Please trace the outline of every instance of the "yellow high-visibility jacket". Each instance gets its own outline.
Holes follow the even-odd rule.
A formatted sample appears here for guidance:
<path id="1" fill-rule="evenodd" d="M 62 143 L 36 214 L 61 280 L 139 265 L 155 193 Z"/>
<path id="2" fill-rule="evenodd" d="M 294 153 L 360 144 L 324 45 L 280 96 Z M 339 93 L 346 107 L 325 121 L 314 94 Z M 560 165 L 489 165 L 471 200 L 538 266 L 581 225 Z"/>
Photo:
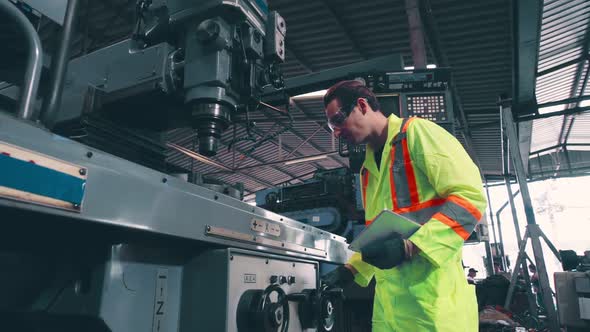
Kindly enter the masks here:
<path id="1" fill-rule="evenodd" d="M 420 249 L 420 253 L 395 268 L 382 270 L 362 261 L 361 254 L 355 253 L 348 262 L 358 271 L 354 279 L 360 286 L 367 286 L 372 278 L 376 277 L 376 287 L 373 317 L 373 331 L 423 331 L 474 332 L 478 330 L 478 313 L 474 286 L 467 283 L 461 262 L 463 245 L 481 218 L 486 206 L 479 170 L 458 141 L 444 129 L 432 122 L 418 118 L 402 119 L 392 114 L 388 119 L 388 137 L 383 150 L 380 167 L 376 165 L 373 149 L 368 145 L 364 163 L 361 169 L 362 194 L 367 225 L 385 208 L 407 216 L 424 225 L 408 239 Z"/>

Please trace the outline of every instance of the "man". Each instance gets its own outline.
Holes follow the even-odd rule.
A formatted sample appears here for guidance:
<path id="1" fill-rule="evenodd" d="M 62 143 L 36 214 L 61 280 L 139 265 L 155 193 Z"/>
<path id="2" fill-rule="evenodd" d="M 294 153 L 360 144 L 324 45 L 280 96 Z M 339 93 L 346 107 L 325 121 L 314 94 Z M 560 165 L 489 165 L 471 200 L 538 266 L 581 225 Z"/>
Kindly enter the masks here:
<path id="1" fill-rule="evenodd" d="M 330 88 L 324 98 L 326 116 L 335 136 L 341 137 L 354 144 L 367 143 L 365 160 L 361 171 L 362 195 L 367 225 L 385 208 L 405 215 L 424 225 L 418 231 L 406 240 L 396 237 L 375 243 L 353 255 L 347 264 L 324 276 L 323 281 L 329 286 L 342 288 L 353 281 L 366 287 L 374 276 L 376 283 L 373 316 L 373 331 L 465 331 L 469 332 L 478 330 L 477 306 L 474 287 L 466 282 L 461 261 L 463 244 L 479 221 L 486 205 L 479 171 L 458 141 L 441 127 L 429 121 L 417 118 L 401 119 L 394 115 L 385 117 L 374 94 L 359 81 L 343 81 Z"/>
<path id="2" fill-rule="evenodd" d="M 502 274 L 504 272 L 500 263 L 499 262 L 495 262 L 493 263 L 494 269 L 494 273 L 497 274 Z"/>
<path id="3" fill-rule="evenodd" d="M 470 268 L 468 271 L 468 273 L 467 280 L 469 284 L 471 284 L 475 285 L 475 278 L 478 271 L 479 270 L 473 269 L 475 268 Z"/>
<path id="4" fill-rule="evenodd" d="M 535 265 L 531 263 L 528 267 L 529 269 L 530 275 L 530 279 L 533 292 L 535 294 L 537 305 L 539 308 L 540 312 L 545 312 L 543 297 L 542 292 L 541 292 L 539 287 L 540 287 L 539 277 Z"/>

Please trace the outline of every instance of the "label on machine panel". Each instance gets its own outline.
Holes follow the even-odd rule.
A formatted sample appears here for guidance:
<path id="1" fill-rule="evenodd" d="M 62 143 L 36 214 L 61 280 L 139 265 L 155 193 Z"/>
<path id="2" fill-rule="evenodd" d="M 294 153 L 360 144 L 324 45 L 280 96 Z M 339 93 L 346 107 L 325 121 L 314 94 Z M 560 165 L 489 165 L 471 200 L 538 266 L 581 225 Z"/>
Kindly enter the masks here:
<path id="1" fill-rule="evenodd" d="M 0 141 L 0 196 L 21 201 L 79 212 L 84 196 L 87 174 L 86 168 L 29 150 Z"/>
<path id="2" fill-rule="evenodd" d="M 327 252 L 323 250 L 299 245 L 295 243 L 289 243 L 287 242 L 274 240 L 263 236 L 255 236 L 219 227 L 208 225 L 206 225 L 205 231 L 206 235 L 236 240 L 263 245 L 270 247 L 294 251 L 301 253 L 322 257 L 327 257 Z M 255 219 L 253 220 L 251 226 L 256 228 L 265 227 L 256 222 L 257 226 L 254 226 Z"/>
<path id="3" fill-rule="evenodd" d="M 280 225 L 263 220 L 253 218 L 251 222 L 251 230 L 267 234 L 278 237 L 281 233 L 281 230 Z"/>
<path id="4" fill-rule="evenodd" d="M 256 274 L 245 273 L 244 276 L 244 283 L 256 283 Z"/>
<path id="5" fill-rule="evenodd" d="M 153 321 L 152 328 L 152 332 L 160 332 L 164 330 L 164 325 L 166 314 L 167 306 L 166 308 L 167 303 L 168 269 L 158 269 L 156 277 L 156 283 L 154 305 Z"/>

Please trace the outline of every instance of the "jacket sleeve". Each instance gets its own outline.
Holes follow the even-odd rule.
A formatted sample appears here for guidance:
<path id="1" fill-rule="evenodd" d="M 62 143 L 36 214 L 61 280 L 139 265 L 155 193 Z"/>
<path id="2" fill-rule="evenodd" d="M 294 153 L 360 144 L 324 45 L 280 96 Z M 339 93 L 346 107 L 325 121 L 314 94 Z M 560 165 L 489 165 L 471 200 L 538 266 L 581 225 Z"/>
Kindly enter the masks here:
<path id="1" fill-rule="evenodd" d="M 353 254 L 347 263 L 356 269 L 355 282 L 363 287 L 367 287 L 373 277 L 375 268 L 371 265 L 363 261 L 362 260 L 362 255 L 358 252 Z M 364 172 L 365 169 L 363 165 L 360 171 L 361 186 L 362 194 L 362 198 L 363 208 L 366 208 L 366 194 L 365 190 L 368 183 L 364 181 L 368 180 L 367 176 Z"/>
<path id="2" fill-rule="evenodd" d="M 412 122 L 408 129 L 408 143 L 414 169 L 423 173 L 436 192 L 439 197 L 446 199 L 440 210 L 415 233 L 408 239 L 420 249 L 420 254 L 437 267 L 443 265 L 457 254 L 482 217 L 487 204 L 483 191 L 482 182 L 478 169 L 460 143 L 443 128 L 429 121 L 420 119 Z"/>
<path id="3" fill-rule="evenodd" d="M 363 287 L 367 287 L 374 275 L 374 269 L 376 268 L 362 260 L 362 255 L 356 251 L 351 257 L 347 263 L 354 267 L 357 271 L 354 281 L 359 285 Z"/>

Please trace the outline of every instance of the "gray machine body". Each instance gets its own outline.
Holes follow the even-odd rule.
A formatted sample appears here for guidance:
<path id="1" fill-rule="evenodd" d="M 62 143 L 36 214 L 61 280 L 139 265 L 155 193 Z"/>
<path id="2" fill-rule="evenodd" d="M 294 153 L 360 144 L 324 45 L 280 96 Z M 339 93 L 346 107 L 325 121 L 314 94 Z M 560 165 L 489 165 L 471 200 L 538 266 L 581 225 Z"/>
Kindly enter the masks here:
<path id="1" fill-rule="evenodd" d="M 64 20 L 68 0 L 54 0 L 50 1 L 42 0 L 24 0 L 23 2 L 27 3 L 30 6 L 55 22 L 60 25 L 62 25 Z"/>
<path id="2" fill-rule="evenodd" d="M 94 223 L 165 236 L 170 236 L 208 243 L 249 249 L 337 263 L 344 263 L 351 255 L 344 238 L 324 231 L 193 184 L 93 149 L 81 144 L 51 133 L 30 123 L 26 123 L 6 114 L 0 114 L 0 143 L 8 144 L 85 168 L 87 176 L 83 201 L 78 211 L 73 211 L 32 204 L 31 202 L 0 198 L 0 206 L 34 211 L 61 217 L 71 223 Z"/>
<path id="3" fill-rule="evenodd" d="M 568 327 L 568 332 L 571 328 L 574 331 L 588 331 L 590 328 L 590 272 L 574 272 L 568 271 L 566 272 L 556 272 L 554 276 L 556 292 L 557 307 L 559 316 L 559 320 L 562 326 Z"/>
<path id="4" fill-rule="evenodd" d="M 90 109 L 85 110 L 87 99 L 93 88 L 107 95 L 120 94 L 110 97 L 113 99 L 155 91 L 162 91 L 163 95 L 174 90 L 173 71 L 174 62 L 172 58 L 174 47 L 166 43 L 162 43 L 140 50 L 131 51 L 134 43 L 128 39 L 84 56 L 71 60 L 68 66 L 68 71 L 62 99 L 62 107 L 54 120 L 57 123 L 77 118 Z M 183 105 L 183 101 L 174 103 L 174 98 L 170 96 L 167 100 L 169 104 L 167 111 L 174 114 Z"/>
<path id="5" fill-rule="evenodd" d="M 249 290 L 263 290 L 272 284 L 272 277 L 278 278 L 283 277 L 287 278 L 294 277 L 295 282 L 291 284 L 284 283 L 279 286 L 287 294 L 298 293 L 306 289 L 316 289 L 318 280 L 318 262 L 283 257 L 239 250 L 229 249 L 208 251 L 192 260 L 184 267 L 183 281 L 182 310 L 180 324 L 181 331 L 203 331 L 238 332 L 237 316 L 238 312 L 238 305 L 243 294 Z M 301 331 L 311 332 L 316 329 L 302 329 L 297 312 L 298 308 L 296 302 L 289 302 L 289 332 Z"/>
<path id="6" fill-rule="evenodd" d="M 17 305 L 7 299 L 11 306 L 1 309 L 23 315 L 25 324 L 34 321 L 43 329 L 65 331 L 159 332 L 238 331 L 237 314 L 241 296 L 250 290 L 262 291 L 278 287 L 287 295 L 299 296 L 289 306 L 289 332 L 314 331 L 312 327 L 303 329 L 297 311 L 305 312 L 305 326 L 316 326 L 316 304 L 328 303 L 331 313 L 330 291 L 319 289 L 319 262 L 343 264 L 352 256 L 345 238 L 249 204 L 237 199 L 135 163 L 65 137 L 86 113 L 107 117 L 124 113 L 129 116 L 107 118 L 119 126 L 145 129 L 142 120 L 151 116 L 163 130 L 190 126 L 198 131 L 199 151 L 215 154 L 219 137 L 243 106 L 253 107 L 259 102 L 264 89 L 281 87 L 282 78 L 276 67 L 285 57 L 285 22 L 279 14 L 268 10 L 265 0 L 154 0 L 141 3 L 145 30 L 128 39 L 73 60 L 69 63 L 60 110 L 42 125 L 18 119 L 0 111 L 0 165 L 9 171 L 0 175 L 0 211 L 8 222 L 0 253 L 12 272 L 0 290 L 4 295 L 12 288 L 23 291 L 11 292 L 14 299 L 26 298 Z M 393 62 L 382 60 L 372 62 L 372 67 L 401 67 L 401 59 Z M 87 327 L 68 325 L 70 320 L 89 322 Z M 334 79 L 351 72 L 344 68 Z M 314 292 L 309 303 L 301 299 Z M 293 281 L 283 284 L 281 276 Z"/>
<path id="7" fill-rule="evenodd" d="M 318 280 L 318 262 L 231 248 L 206 250 L 192 253 L 194 257 L 188 259 L 174 251 L 161 251 L 157 249 L 130 245 L 114 245 L 108 248 L 104 262 L 93 268 L 89 290 L 83 291 L 78 283 L 73 283 L 61 291 L 54 301 L 46 310 L 53 314 L 74 317 L 96 317 L 111 331 L 187 332 L 200 331 L 238 332 L 245 329 L 238 328 L 237 317 L 241 298 L 248 290 L 263 290 L 284 277 L 294 278 L 292 283 L 279 285 L 286 294 L 299 293 L 306 289 L 316 289 Z M 311 332 L 317 329 L 303 329 L 299 319 L 297 302 L 289 302 L 289 327 L 287 331 L 294 332 L 300 331 Z"/>
<path id="8" fill-rule="evenodd" d="M 73 135 L 67 130 L 88 113 L 107 114 L 121 126 L 161 131 L 189 126 L 197 130 L 200 153 L 209 156 L 216 155 L 220 136 L 230 125 L 235 114 L 254 107 L 260 99 L 263 86 L 271 85 L 277 87 L 279 83 L 270 78 L 284 58 L 285 21 L 277 12 L 269 11 L 265 0 L 210 0 L 197 2 L 185 0 L 161 0 L 138 3 L 141 12 L 140 29 L 131 38 L 72 60 L 68 66 L 62 101 L 63 108 L 45 120 L 49 127 L 68 135 Z"/>
<path id="9" fill-rule="evenodd" d="M 183 262 L 176 255 L 159 253 L 154 249 L 125 245 L 114 245 L 108 249 L 104 263 L 95 266 L 92 271 L 90 289 L 86 291 L 81 291 L 79 284 L 73 283 L 63 290 L 56 300 L 47 310 L 53 314 L 61 315 L 97 317 L 111 331 L 131 331 L 165 332 L 180 331 L 178 326 L 182 291 L 182 280 Z"/>
<path id="10" fill-rule="evenodd" d="M 70 270 L 78 272 L 46 276 L 57 286 L 44 289 L 32 308 L 66 320 L 72 317 L 89 317 L 112 332 L 237 331 L 236 311 L 241 295 L 248 289 L 263 290 L 271 284 L 271 276 L 294 277 L 295 283 L 280 285 L 287 295 L 307 289 L 318 290 L 318 262 L 343 263 L 351 256 L 344 238 L 248 204 L 236 199 L 93 149 L 6 114 L 0 114 L 0 146 L 13 146 L 37 155 L 78 166 L 85 170 L 86 180 L 82 204 L 70 209 L 54 207 L 24 198 L 0 197 L 0 209 L 7 212 L 19 233 L 11 232 L 11 238 L 22 240 L 27 252 L 28 222 L 45 224 L 49 232 L 44 237 L 58 239 L 61 248 L 72 235 L 78 240 L 55 255 L 43 249 L 39 252 L 57 262 L 56 270 L 69 254 L 80 250 L 80 265 L 73 264 Z M 299 304 L 290 302 L 289 331 L 315 331 L 301 328 L 298 314 Z M 83 239 L 92 234 L 95 228 L 117 230 L 116 238 L 100 238 L 100 232 L 85 245 Z M 98 260 L 89 260 L 84 252 L 106 251 Z M 50 221 L 56 223 L 56 234 L 51 234 Z M 136 236 L 145 236 L 151 240 L 142 242 Z M 91 270 L 91 277 L 83 277 L 86 269 Z M 91 232 L 74 233 L 87 227 Z M 81 292 L 85 283 L 89 289 Z M 25 216 L 35 214 L 34 220 Z"/>

